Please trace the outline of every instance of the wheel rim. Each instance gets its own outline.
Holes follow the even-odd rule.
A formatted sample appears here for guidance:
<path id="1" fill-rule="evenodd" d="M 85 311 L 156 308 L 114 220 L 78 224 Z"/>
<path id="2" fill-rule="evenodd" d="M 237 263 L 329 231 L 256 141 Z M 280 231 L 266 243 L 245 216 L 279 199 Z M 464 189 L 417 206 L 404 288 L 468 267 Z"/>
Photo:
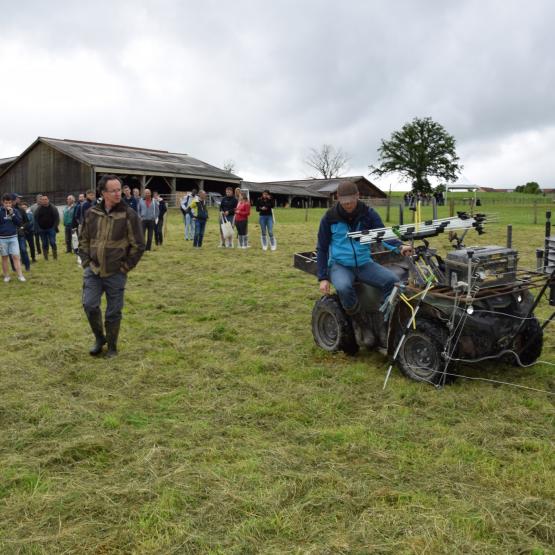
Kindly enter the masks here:
<path id="1" fill-rule="evenodd" d="M 439 370 L 440 362 L 438 351 L 431 341 L 424 337 L 415 335 L 407 337 L 403 350 L 406 363 L 413 374 L 423 379 L 429 379 Z"/>
<path id="2" fill-rule="evenodd" d="M 317 327 L 320 339 L 325 346 L 332 347 L 336 345 L 338 338 L 338 325 L 337 321 L 333 315 L 326 312 L 319 315 L 317 323 Z"/>

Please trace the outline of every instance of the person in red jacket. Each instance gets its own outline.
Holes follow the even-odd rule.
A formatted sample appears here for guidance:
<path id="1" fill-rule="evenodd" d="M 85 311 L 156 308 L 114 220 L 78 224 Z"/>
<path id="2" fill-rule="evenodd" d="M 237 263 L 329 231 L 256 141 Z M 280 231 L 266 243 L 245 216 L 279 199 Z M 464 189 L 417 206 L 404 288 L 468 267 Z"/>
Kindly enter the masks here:
<path id="1" fill-rule="evenodd" d="M 239 203 L 235 209 L 235 225 L 237 229 L 238 237 L 238 248 L 248 248 L 248 218 L 250 214 L 250 203 L 246 193 L 241 192 Z"/>

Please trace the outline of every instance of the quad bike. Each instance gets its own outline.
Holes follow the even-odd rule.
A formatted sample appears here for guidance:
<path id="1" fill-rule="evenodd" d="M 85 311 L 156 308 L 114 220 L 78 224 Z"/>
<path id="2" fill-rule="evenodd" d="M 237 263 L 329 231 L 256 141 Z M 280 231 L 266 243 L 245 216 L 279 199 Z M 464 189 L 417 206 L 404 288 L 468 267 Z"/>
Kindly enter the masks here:
<path id="1" fill-rule="evenodd" d="M 454 218 L 424 223 L 419 231 L 411 226 L 349 233 L 351 239 L 369 243 L 374 260 L 396 273 L 400 284 L 384 304 L 380 290 L 363 283 L 354 283 L 364 315 L 365 329 L 363 344 L 355 338 L 354 324 L 343 308 L 336 294 L 320 297 L 312 309 L 312 334 L 317 345 L 328 352 L 341 351 L 354 356 L 362 346 L 382 352 L 409 378 L 440 385 L 453 380 L 448 368 L 455 361 L 475 361 L 479 359 L 504 359 L 517 364 L 528 365 L 536 361 L 542 352 L 544 329 L 555 316 L 555 311 L 542 326 L 533 313 L 546 290 L 550 289 L 550 305 L 555 307 L 555 238 L 548 238 L 550 227 L 546 227 L 546 249 L 542 253 L 542 264 L 530 271 L 517 269 L 518 253 L 512 249 L 496 246 L 465 248 L 461 240 L 454 234 L 455 248 L 443 260 L 426 240 L 446 230 Z M 394 236 L 412 243 L 414 255 L 403 257 L 381 247 L 381 241 Z M 294 266 L 313 275 L 317 274 L 316 252 L 302 252 L 294 255 Z M 481 234 L 485 215 L 469 216 L 460 212 L 457 219 L 465 224 L 465 229 L 474 227 Z"/>

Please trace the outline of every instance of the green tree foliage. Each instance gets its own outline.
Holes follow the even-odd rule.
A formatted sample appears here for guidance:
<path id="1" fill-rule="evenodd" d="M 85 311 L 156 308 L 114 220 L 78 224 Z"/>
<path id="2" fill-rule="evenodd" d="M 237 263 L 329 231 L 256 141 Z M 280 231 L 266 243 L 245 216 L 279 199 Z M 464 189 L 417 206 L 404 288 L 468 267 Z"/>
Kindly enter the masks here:
<path id="1" fill-rule="evenodd" d="M 528 182 L 524 185 L 517 186 L 514 191 L 517 192 L 529 194 L 542 194 L 542 191 L 538 183 L 534 181 L 530 182 Z"/>
<path id="2" fill-rule="evenodd" d="M 379 176 L 394 172 L 400 174 L 404 180 L 412 181 L 412 187 L 415 192 L 429 193 L 433 190 L 427 178 L 435 177 L 447 182 L 455 181 L 462 168 L 455 150 L 455 139 L 438 123 L 433 121 L 429 116 L 425 118 L 414 118 L 411 122 L 404 125 L 401 130 L 393 132 L 388 141 L 382 139 L 381 145 L 378 149 L 379 159 L 377 166 L 370 166 L 371 174 Z"/>

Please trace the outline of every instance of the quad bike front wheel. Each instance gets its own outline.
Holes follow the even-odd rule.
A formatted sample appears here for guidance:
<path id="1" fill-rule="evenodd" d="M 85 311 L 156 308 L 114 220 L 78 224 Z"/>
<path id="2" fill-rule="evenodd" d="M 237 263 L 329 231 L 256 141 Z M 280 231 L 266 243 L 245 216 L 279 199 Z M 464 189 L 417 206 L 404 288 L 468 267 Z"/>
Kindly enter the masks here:
<path id="1" fill-rule="evenodd" d="M 533 364 L 537 360 L 541 354 L 543 346 L 543 331 L 538 320 L 535 318 L 526 321 L 519 333 L 516 337 L 513 346 L 513 350 L 517 353 L 522 364 L 527 365 Z M 518 365 L 518 361 L 515 359 L 513 364 Z"/>
<path id="2" fill-rule="evenodd" d="M 417 320 L 416 329 L 411 328 L 406 331 L 406 335 L 397 357 L 397 363 L 402 373 L 409 378 L 418 381 L 428 382 L 434 385 L 453 381 L 453 377 L 444 373 L 446 368 L 445 361 L 442 355 L 447 338 L 446 330 L 438 324 L 426 319 Z M 401 340 L 402 330 L 397 335 L 397 342 Z"/>
<path id="3" fill-rule="evenodd" d="M 344 311 L 337 295 L 332 295 L 328 296 L 324 296 L 315 303 L 312 313 L 312 331 L 314 339 L 317 345 L 323 349 L 330 352 L 343 351 L 348 354 L 353 355 L 357 353 L 359 349 L 354 334 L 350 320 Z"/>

